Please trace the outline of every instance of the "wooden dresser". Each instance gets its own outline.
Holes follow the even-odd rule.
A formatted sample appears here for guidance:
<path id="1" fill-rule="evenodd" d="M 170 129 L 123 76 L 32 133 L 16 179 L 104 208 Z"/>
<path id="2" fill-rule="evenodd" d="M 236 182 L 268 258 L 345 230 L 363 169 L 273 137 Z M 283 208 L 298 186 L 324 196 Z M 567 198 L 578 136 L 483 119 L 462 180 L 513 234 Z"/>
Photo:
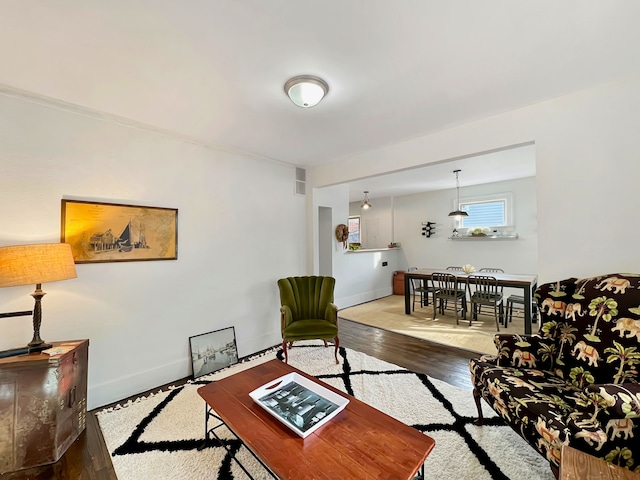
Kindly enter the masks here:
<path id="1" fill-rule="evenodd" d="M 87 383 L 88 339 L 63 342 L 54 342 L 52 347 L 61 349 L 62 353 L 51 355 L 40 353 L 10 357 L 0 359 L 0 474 L 31 467 L 57 462 L 85 428 Z"/>

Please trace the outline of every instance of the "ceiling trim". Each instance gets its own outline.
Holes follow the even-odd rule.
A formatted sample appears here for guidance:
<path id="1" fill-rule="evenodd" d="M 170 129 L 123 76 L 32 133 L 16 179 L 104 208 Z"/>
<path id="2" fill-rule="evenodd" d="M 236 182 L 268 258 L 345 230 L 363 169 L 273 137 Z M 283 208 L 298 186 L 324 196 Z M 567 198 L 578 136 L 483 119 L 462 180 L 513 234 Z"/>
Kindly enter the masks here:
<path id="1" fill-rule="evenodd" d="M 113 124 L 154 134 L 174 139 L 205 148 L 222 152 L 251 158 L 290 167 L 298 166 L 287 162 L 229 146 L 207 143 L 193 137 L 145 123 L 117 115 L 46 96 L 4 84 L 0 84 L 0 95 L 25 101 L 76 115 L 83 116 Z"/>

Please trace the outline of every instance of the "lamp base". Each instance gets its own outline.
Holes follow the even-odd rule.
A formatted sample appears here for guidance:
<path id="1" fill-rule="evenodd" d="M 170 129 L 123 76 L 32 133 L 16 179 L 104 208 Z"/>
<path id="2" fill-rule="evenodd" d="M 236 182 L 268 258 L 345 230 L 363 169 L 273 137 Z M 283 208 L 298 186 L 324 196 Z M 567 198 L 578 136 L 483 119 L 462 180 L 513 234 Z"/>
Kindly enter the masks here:
<path id="1" fill-rule="evenodd" d="M 32 353 L 37 353 L 47 349 L 52 348 L 52 345 L 43 342 L 42 344 L 35 346 L 28 345 L 24 347 L 22 347 L 0 351 L 0 358 L 4 358 L 13 356 L 24 355 Z"/>
<path id="2" fill-rule="evenodd" d="M 52 344 L 46 343 L 47 342 L 42 342 L 42 343 L 38 345 L 34 345 L 28 344 L 27 347 L 29 351 L 27 352 L 30 353 L 34 353 L 41 352 L 50 348 L 52 348 Z"/>

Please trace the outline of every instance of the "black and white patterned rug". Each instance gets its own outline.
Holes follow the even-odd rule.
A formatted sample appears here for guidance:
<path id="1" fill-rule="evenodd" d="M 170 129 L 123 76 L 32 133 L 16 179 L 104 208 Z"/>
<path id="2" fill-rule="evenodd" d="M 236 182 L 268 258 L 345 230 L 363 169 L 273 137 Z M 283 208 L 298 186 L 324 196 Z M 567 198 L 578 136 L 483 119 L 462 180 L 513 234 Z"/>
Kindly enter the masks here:
<path id="1" fill-rule="evenodd" d="M 295 344 L 289 355 L 289 363 L 413 427 L 435 439 L 437 444 L 424 465 L 427 478 L 466 480 L 501 479 L 522 480 L 554 480 L 548 462 L 497 417 L 487 406 L 483 405 L 486 421 L 482 428 L 472 424 L 477 413 L 472 393 L 352 350 L 340 348 L 340 365 L 333 363 L 333 348 L 324 349 L 322 343 L 306 342 L 306 344 Z M 200 386 L 277 357 L 282 360 L 282 351 L 275 349 L 261 356 L 176 388 L 98 413 L 98 419 L 119 480 L 176 479 L 248 479 L 238 463 L 242 464 L 254 479 L 273 478 L 253 457 L 233 434 L 224 428 L 217 429 L 232 453 L 212 442 L 203 449 L 205 404 L 196 391 Z"/>

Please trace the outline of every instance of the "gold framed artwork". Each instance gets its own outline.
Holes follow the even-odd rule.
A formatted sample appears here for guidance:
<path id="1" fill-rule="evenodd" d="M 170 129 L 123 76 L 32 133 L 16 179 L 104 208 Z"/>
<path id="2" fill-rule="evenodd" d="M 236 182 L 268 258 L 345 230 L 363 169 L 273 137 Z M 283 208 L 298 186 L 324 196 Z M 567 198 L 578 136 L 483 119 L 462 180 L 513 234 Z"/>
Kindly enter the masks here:
<path id="1" fill-rule="evenodd" d="M 62 199 L 61 207 L 61 241 L 71 245 L 75 263 L 89 263 L 164 260 L 177 260 L 177 220 L 178 210 L 170 208 L 152 207 Z"/>

